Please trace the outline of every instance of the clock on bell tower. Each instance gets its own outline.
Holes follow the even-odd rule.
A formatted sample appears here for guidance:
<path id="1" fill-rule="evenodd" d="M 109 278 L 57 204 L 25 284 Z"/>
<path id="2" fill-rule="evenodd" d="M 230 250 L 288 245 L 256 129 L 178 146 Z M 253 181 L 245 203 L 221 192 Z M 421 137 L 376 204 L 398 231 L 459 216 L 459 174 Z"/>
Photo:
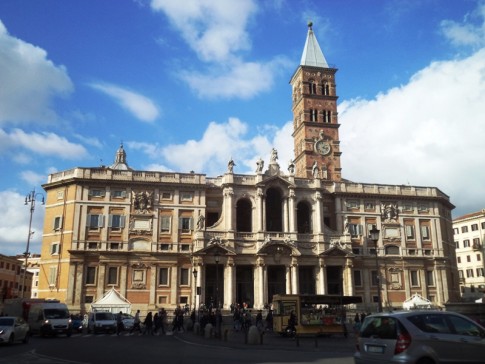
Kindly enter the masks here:
<path id="1" fill-rule="evenodd" d="M 320 178 L 332 181 L 341 181 L 341 174 L 339 140 L 338 128 L 337 101 L 335 78 L 336 68 L 329 67 L 312 29 L 312 23 L 310 22 L 306 41 L 300 64 L 290 80 L 293 101 L 292 105 L 294 128 L 293 134 L 295 159 L 294 158 L 295 172 L 296 177 L 311 178 Z"/>

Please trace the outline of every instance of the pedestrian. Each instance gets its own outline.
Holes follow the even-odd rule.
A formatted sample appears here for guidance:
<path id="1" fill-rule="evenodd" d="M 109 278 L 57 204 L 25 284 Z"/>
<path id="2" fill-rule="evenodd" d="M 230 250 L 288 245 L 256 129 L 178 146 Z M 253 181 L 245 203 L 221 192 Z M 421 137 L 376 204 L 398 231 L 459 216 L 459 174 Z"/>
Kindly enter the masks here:
<path id="1" fill-rule="evenodd" d="M 255 324 L 259 331 L 263 331 L 264 329 L 262 313 L 262 310 L 259 310 L 256 316 L 256 320 Z"/>
<path id="2" fill-rule="evenodd" d="M 153 330 L 154 334 L 158 335 L 158 333 L 160 326 L 160 320 L 158 312 L 156 312 L 153 317 Z"/>
<path id="3" fill-rule="evenodd" d="M 267 314 L 266 319 L 265 317 L 266 325 L 266 330 L 271 331 L 273 330 L 273 313 L 271 309 L 270 309 Z"/>
<path id="4" fill-rule="evenodd" d="M 164 335 L 165 335 L 165 327 L 167 319 L 167 314 L 164 308 L 161 308 L 160 313 L 159 311 L 159 315 L 161 334 Z"/>
<path id="5" fill-rule="evenodd" d="M 152 312 L 148 312 L 147 316 L 145 318 L 144 322 L 144 326 L 145 326 L 143 334 L 149 335 L 153 335 L 153 319 Z"/>
<path id="6" fill-rule="evenodd" d="M 140 322 L 141 324 L 140 317 L 140 310 L 137 310 L 137 311 L 134 318 L 134 322 L 133 326 L 130 331 L 130 334 L 137 330 L 138 330 L 139 333 L 141 333 L 141 329 Z"/>
<path id="7" fill-rule="evenodd" d="M 123 320 L 122 312 L 120 311 L 116 318 L 117 324 L 117 330 L 116 332 L 118 337 L 124 329 Z"/>

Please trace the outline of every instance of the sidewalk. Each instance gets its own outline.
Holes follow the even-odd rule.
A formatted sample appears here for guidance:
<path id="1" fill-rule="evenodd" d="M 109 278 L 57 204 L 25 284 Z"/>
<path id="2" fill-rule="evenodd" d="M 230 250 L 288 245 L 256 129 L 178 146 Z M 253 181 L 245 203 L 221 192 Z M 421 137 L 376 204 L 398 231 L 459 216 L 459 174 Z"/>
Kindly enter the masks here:
<path id="1" fill-rule="evenodd" d="M 292 338 L 284 337 L 270 331 L 265 331 L 262 337 L 262 343 L 260 339 L 258 344 L 248 344 L 244 332 L 237 332 L 232 329 L 232 326 L 224 325 L 222 331 L 221 338 L 212 337 L 208 338 L 201 334 L 197 334 L 192 331 L 188 331 L 180 333 L 174 333 L 174 337 L 178 340 L 195 345 L 199 345 L 212 346 L 253 350 L 277 350 L 300 351 L 310 351 L 342 353 L 352 354 L 355 349 L 355 337 L 350 332 L 347 338 L 342 335 L 311 337 L 302 337 Z"/>

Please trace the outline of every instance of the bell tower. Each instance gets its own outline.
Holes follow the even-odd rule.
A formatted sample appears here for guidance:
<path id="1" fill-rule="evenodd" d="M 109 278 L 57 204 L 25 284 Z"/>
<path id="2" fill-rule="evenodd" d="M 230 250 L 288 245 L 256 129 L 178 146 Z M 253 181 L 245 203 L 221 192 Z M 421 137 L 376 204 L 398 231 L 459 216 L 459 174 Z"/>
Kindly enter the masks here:
<path id="1" fill-rule="evenodd" d="M 337 109 L 337 99 L 335 79 L 336 68 L 329 67 L 312 29 L 311 21 L 308 25 L 308 33 L 300 64 L 290 80 L 292 88 L 292 105 L 294 129 L 293 133 L 295 158 L 293 162 L 295 166 L 295 176 L 305 178 L 318 178 L 331 181 L 340 181 L 341 179 L 339 128 Z"/>

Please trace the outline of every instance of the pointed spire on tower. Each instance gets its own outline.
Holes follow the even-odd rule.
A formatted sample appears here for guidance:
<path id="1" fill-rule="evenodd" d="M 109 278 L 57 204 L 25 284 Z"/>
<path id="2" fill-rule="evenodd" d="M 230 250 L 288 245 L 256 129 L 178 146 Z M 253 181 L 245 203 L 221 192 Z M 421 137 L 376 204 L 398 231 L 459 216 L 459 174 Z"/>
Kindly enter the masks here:
<path id="1" fill-rule="evenodd" d="M 319 45 L 315 35 L 312 28 L 313 24 L 311 21 L 308 24 L 308 32 L 306 41 L 300 63 L 301 66 L 309 66 L 318 67 L 329 68 L 328 64 Z"/>

